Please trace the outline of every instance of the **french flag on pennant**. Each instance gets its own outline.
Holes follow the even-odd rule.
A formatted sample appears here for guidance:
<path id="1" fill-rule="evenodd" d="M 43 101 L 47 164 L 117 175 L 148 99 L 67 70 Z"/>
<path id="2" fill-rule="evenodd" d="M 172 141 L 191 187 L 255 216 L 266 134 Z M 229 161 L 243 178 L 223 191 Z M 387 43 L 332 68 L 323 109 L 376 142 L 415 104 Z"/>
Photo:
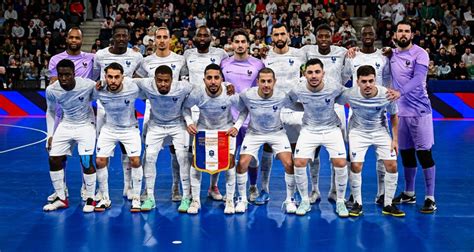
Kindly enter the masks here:
<path id="1" fill-rule="evenodd" d="M 226 131 L 210 130 L 203 130 L 205 131 L 200 131 L 195 135 L 194 142 L 194 154 L 193 165 L 197 170 L 208 173 L 213 174 L 229 169 L 230 163 L 230 144 L 229 137 L 226 133 Z"/>

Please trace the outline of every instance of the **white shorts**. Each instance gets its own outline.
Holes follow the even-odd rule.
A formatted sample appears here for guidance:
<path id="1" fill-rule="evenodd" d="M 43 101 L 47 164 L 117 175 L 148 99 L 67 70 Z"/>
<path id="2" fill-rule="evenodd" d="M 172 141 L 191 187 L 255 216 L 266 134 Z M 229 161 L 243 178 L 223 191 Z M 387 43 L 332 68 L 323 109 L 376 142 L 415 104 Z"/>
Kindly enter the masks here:
<path id="1" fill-rule="evenodd" d="M 313 160 L 315 155 L 316 148 L 320 146 L 324 146 L 329 154 L 330 158 L 346 158 L 346 151 L 344 142 L 342 132 L 339 127 L 326 131 L 318 132 L 312 132 L 307 129 L 303 127 L 301 131 L 296 145 L 294 158 L 300 158 L 309 159 Z"/>
<path id="2" fill-rule="evenodd" d="M 274 154 L 276 155 L 282 152 L 291 152 L 291 146 L 287 136 L 285 130 L 281 130 L 271 134 L 254 134 L 250 132 L 247 132 L 243 141 L 242 145 L 240 149 L 240 155 L 245 154 L 252 155 L 258 161 L 258 153 L 261 146 L 266 143 L 272 148 Z"/>
<path id="3" fill-rule="evenodd" d="M 148 131 L 146 137 L 146 150 L 147 154 L 157 153 L 163 148 L 165 139 L 169 136 L 176 151 L 183 151 L 187 152 L 189 148 L 189 135 L 186 130 L 184 123 L 182 125 L 170 126 L 160 126 L 150 122 L 148 126 Z"/>
<path id="4" fill-rule="evenodd" d="M 373 145 L 379 160 L 396 160 L 397 156 L 395 151 L 390 151 L 392 139 L 388 132 L 384 130 L 368 133 L 352 129 L 349 133 L 349 146 L 351 162 L 364 162 L 366 153 L 369 147 Z"/>
<path id="5" fill-rule="evenodd" d="M 96 152 L 97 157 L 108 157 L 112 156 L 117 142 L 121 142 L 125 148 L 128 157 L 136 157 L 141 155 L 141 149 L 142 147 L 139 128 L 136 127 L 125 129 L 118 130 L 103 126 L 98 138 Z"/>
<path id="6" fill-rule="evenodd" d="M 229 147 L 229 151 L 231 155 L 235 155 L 236 147 L 236 137 L 234 137 L 230 136 L 229 138 L 229 142 L 230 146 Z M 194 146 L 195 148 L 194 141 L 194 137 L 196 136 L 191 136 L 193 137 L 190 137 L 193 149 L 193 154 L 194 152 Z"/>
<path id="7" fill-rule="evenodd" d="M 284 125 L 290 143 L 296 143 L 298 139 L 301 129 L 302 124 L 302 120 L 304 112 L 290 110 L 286 108 L 281 111 L 280 118 L 282 122 Z"/>
<path id="8" fill-rule="evenodd" d="M 50 152 L 49 153 L 50 156 L 55 156 L 72 155 L 73 144 L 77 143 L 78 147 L 78 151 L 79 155 L 93 155 L 95 147 L 96 133 L 96 127 L 93 123 L 79 124 L 80 125 L 61 122 L 54 133 Z"/>

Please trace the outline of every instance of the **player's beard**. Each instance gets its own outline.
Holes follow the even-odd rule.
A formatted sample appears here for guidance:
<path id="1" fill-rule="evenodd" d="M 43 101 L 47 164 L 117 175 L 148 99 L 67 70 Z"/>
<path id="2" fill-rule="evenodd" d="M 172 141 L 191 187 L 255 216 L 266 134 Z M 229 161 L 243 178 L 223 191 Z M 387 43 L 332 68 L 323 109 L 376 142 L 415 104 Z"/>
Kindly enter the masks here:
<path id="1" fill-rule="evenodd" d="M 407 39 L 404 41 L 396 39 L 395 40 L 396 44 L 400 47 L 402 48 L 406 48 L 407 47 L 411 44 L 412 40 L 411 39 Z"/>
<path id="2" fill-rule="evenodd" d="M 280 40 L 276 42 L 275 45 L 278 49 L 282 49 L 285 48 L 286 44 L 287 43 L 281 40 Z"/>
<path id="3" fill-rule="evenodd" d="M 81 49 L 82 44 L 75 44 L 77 45 L 68 44 L 67 47 L 69 51 L 76 52 L 80 51 Z"/>
<path id="4" fill-rule="evenodd" d="M 210 46 L 211 41 L 207 41 L 209 42 L 201 43 L 199 42 L 195 43 L 196 48 L 200 51 L 203 51 L 209 48 Z"/>

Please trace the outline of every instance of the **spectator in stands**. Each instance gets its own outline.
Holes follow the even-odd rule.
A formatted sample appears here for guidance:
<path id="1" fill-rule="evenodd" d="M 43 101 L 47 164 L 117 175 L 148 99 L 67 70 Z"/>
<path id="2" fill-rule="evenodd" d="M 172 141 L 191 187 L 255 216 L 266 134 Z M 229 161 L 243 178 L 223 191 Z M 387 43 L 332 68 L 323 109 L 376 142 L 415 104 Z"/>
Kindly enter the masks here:
<path id="1" fill-rule="evenodd" d="M 61 7 L 57 2 L 57 0 L 51 0 L 51 1 L 48 5 L 48 10 L 50 14 L 54 15 L 59 12 Z"/>
<path id="2" fill-rule="evenodd" d="M 457 80 L 468 80 L 469 78 L 468 70 L 466 67 L 465 63 L 461 61 L 459 64 L 455 64 L 452 69 L 452 76 Z"/>
<path id="3" fill-rule="evenodd" d="M 302 34 L 303 32 L 302 20 L 299 18 L 297 13 L 295 12 L 294 12 L 290 21 L 290 32 L 295 33 L 297 30 L 299 34 Z"/>
<path id="4" fill-rule="evenodd" d="M 452 47 L 450 51 L 449 50 L 448 59 L 449 57 L 448 61 L 450 65 L 450 66 L 454 66 L 455 64 L 459 64 L 459 63 L 461 60 L 461 55 L 457 53 L 456 47 Z"/>
<path id="5" fill-rule="evenodd" d="M 471 52 L 471 48 L 470 47 L 466 47 L 465 49 L 465 53 L 462 55 L 461 59 L 465 64 L 467 68 L 471 67 L 474 63 L 474 56 Z"/>
<path id="6" fill-rule="evenodd" d="M 65 31 L 66 29 L 66 24 L 64 20 L 60 14 L 57 14 L 56 16 L 56 20 L 54 22 L 53 27 L 53 31 L 58 32 Z"/>
<path id="7" fill-rule="evenodd" d="M 462 25 L 458 27 L 460 31 L 460 34 L 463 36 L 471 36 L 470 26 L 468 25 L 466 20 L 462 20 L 461 24 Z"/>
<path id="8" fill-rule="evenodd" d="M 292 33 L 291 34 L 291 46 L 297 48 L 303 47 L 302 46 L 302 38 L 298 30 L 297 30 Z"/>
<path id="9" fill-rule="evenodd" d="M 339 9 L 336 12 L 336 18 L 339 20 L 340 24 L 345 20 L 351 19 L 350 18 L 350 14 L 347 10 L 346 5 L 343 3 L 339 5 Z"/>
<path id="10" fill-rule="evenodd" d="M 441 65 L 443 61 L 444 62 L 448 62 L 449 61 L 449 57 L 446 52 L 446 49 L 443 47 L 442 46 L 439 50 L 439 53 L 436 55 L 435 62 L 436 65 Z"/>
<path id="11" fill-rule="evenodd" d="M 438 75 L 438 68 L 435 64 L 433 60 L 431 60 L 430 59 L 428 68 L 428 72 L 427 77 L 428 75 L 428 80 L 436 80 Z"/>
<path id="12" fill-rule="evenodd" d="M 5 20 L 10 21 L 8 22 L 13 22 L 17 20 L 18 20 L 18 15 L 17 11 L 13 9 L 13 5 L 9 5 L 7 10 L 4 12 L 4 16 Z"/>
<path id="13" fill-rule="evenodd" d="M 109 17 L 108 17 L 104 20 L 105 21 L 101 23 L 101 29 L 108 29 L 112 30 L 112 29 L 114 25 L 113 19 Z"/>
<path id="14" fill-rule="evenodd" d="M 305 29 L 304 31 L 304 35 L 303 38 L 302 38 L 305 43 L 306 45 L 307 43 L 305 42 L 309 40 L 309 44 L 314 44 L 312 45 L 316 44 L 316 37 L 309 29 Z"/>
<path id="15" fill-rule="evenodd" d="M 256 6 L 255 0 L 250 0 L 250 1 L 245 7 L 245 12 L 244 10 L 245 15 L 250 15 L 248 14 L 254 15 L 256 12 L 257 4 Z"/>
<path id="16" fill-rule="evenodd" d="M 444 59 L 439 67 L 438 65 L 438 71 L 437 75 L 440 80 L 446 80 L 451 79 L 451 68 Z"/>

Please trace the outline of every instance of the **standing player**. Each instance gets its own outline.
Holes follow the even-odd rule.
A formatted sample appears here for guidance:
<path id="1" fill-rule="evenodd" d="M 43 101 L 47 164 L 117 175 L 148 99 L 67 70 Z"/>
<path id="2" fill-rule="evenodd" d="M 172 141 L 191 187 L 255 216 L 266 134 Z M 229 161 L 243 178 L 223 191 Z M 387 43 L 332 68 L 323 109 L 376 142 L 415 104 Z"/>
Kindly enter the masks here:
<path id="1" fill-rule="evenodd" d="M 191 202 L 190 183 L 189 174 L 190 170 L 190 166 L 187 154 L 189 147 L 189 141 L 182 110 L 184 100 L 190 93 L 193 87 L 189 82 L 173 80 L 173 73 L 171 68 L 165 65 L 156 68 L 154 78 L 136 79 L 133 81 L 137 84 L 151 104 L 151 111 L 147 134 L 145 140 L 146 149 L 144 159 L 145 186 L 147 193 L 147 199 L 141 204 L 141 211 L 148 211 L 156 207 L 154 194 L 156 175 L 156 163 L 159 153 L 162 148 L 166 138 L 170 137 L 175 148 L 177 160 L 180 168 L 180 176 L 183 195 L 178 211 L 181 212 L 187 212 Z"/>
<path id="2" fill-rule="evenodd" d="M 235 161 L 234 157 L 236 142 L 235 138 L 243 121 L 234 123 L 231 111 L 231 107 L 236 107 L 239 102 L 239 95 L 233 95 L 231 96 L 225 93 L 226 88 L 224 84 L 221 70 L 219 65 L 215 64 L 210 64 L 205 68 L 204 77 L 205 89 L 199 88 L 194 91 L 186 100 L 184 104 L 185 109 L 189 109 L 194 106 L 198 106 L 200 114 L 196 125 L 190 116 L 185 116 L 188 127 L 187 127 L 189 135 L 194 135 L 201 130 L 225 130 L 230 137 L 230 158 L 231 162 L 229 168 L 226 172 L 226 200 L 224 214 L 234 214 L 234 201 L 233 201 L 235 189 Z M 200 207 L 201 172 L 195 169 L 191 168 L 191 188 L 193 200 L 187 212 L 191 214 L 198 214 Z"/>
<path id="3" fill-rule="evenodd" d="M 422 213 L 433 213 L 437 209 L 434 198 L 435 182 L 435 164 L 432 155 L 432 147 L 434 143 L 434 138 L 432 116 L 432 110 L 426 87 L 426 83 L 429 60 L 427 52 L 422 48 L 416 45 L 412 44 L 413 32 L 410 23 L 405 22 L 401 22 L 397 24 L 395 36 L 397 47 L 393 52 L 390 61 L 393 85 L 394 90 L 388 91 L 388 99 L 398 99 L 397 104 L 399 108 L 399 116 L 400 120 L 399 129 L 399 144 L 402 161 L 404 167 L 405 183 L 405 191 L 393 200 L 396 203 L 407 203 L 412 204 L 416 203 L 415 188 L 415 180 L 417 163 L 416 158 L 422 166 L 425 180 L 425 198 L 424 205 L 421 210 Z"/>
<path id="4" fill-rule="evenodd" d="M 259 59 L 255 58 L 249 54 L 249 38 L 248 33 L 241 29 L 236 29 L 231 37 L 234 55 L 221 63 L 221 66 L 225 80 L 231 83 L 235 86 L 237 93 L 243 93 L 248 89 L 255 86 L 258 73 L 265 66 Z M 256 184 L 257 180 L 258 166 L 257 158 L 250 163 L 249 168 L 250 187 L 249 192 L 249 200 L 252 202 L 256 200 L 259 195 Z M 237 139 L 237 149 L 240 146 L 247 130 L 248 120 L 240 130 Z M 269 163 L 270 165 L 265 165 L 262 167 L 267 167 L 271 166 L 273 155 L 267 151 L 262 157 L 262 163 Z M 238 114 L 237 110 L 233 110 L 234 119 L 236 119 Z M 263 200 L 265 202 L 269 200 L 268 193 L 265 196 Z M 268 192 L 268 188 L 265 188 L 266 190 Z"/>
<path id="5" fill-rule="evenodd" d="M 75 67 L 75 76 L 83 78 L 91 78 L 92 74 L 94 54 L 81 51 L 83 35 L 81 30 L 77 27 L 73 27 L 67 32 L 66 43 L 66 49 L 63 53 L 57 54 L 51 57 L 48 68 L 50 72 L 50 84 L 54 83 L 58 78 L 57 69 L 57 63 L 63 59 L 69 59 L 74 63 Z M 81 196 L 84 201 L 86 200 L 85 193 L 85 185 L 83 180 L 81 191 Z M 48 197 L 48 201 L 52 201 L 58 196 L 54 193 Z M 59 122 L 62 112 L 58 105 L 58 110 L 56 114 L 58 117 Z M 63 167 L 66 167 L 66 164 L 63 164 Z"/>
<path id="6" fill-rule="evenodd" d="M 340 83 L 325 81 L 324 78 L 323 63 L 318 59 L 312 59 L 306 62 L 305 77 L 290 93 L 292 100 L 297 100 L 301 102 L 304 108 L 303 123 L 294 154 L 295 178 L 297 186 L 302 198 L 302 200 L 296 212 L 299 215 L 304 215 L 311 210 L 311 207 L 308 195 L 308 180 L 306 172 L 306 166 L 309 160 L 313 159 L 317 148 L 321 146 L 325 147 L 329 153 L 335 171 L 336 191 L 336 211 L 340 217 L 345 217 L 349 216 L 344 200 L 347 183 L 346 151 L 341 128 L 341 123 L 334 109 L 334 103 L 336 98 L 343 92 L 344 88 Z"/>
<path id="7" fill-rule="evenodd" d="M 229 57 L 223 49 L 210 46 L 212 37 L 210 30 L 207 26 L 200 26 L 196 31 L 195 35 L 193 38 L 193 43 L 196 48 L 189 49 L 184 52 L 184 56 L 186 63 L 184 72 L 189 74 L 189 81 L 194 85 L 198 84 L 204 88 L 204 84 L 202 76 L 207 65 L 214 63 L 219 65 L 225 59 Z M 210 187 L 207 194 L 214 200 L 222 200 L 223 198 L 217 187 L 218 178 L 219 174 L 211 175 L 211 180 Z M 192 110 L 193 116 L 193 120 L 197 122 L 199 115 L 199 111 L 195 106 Z"/>
<path id="8" fill-rule="evenodd" d="M 384 188 L 383 213 L 399 217 L 405 216 L 404 212 L 399 210 L 392 202 L 396 190 L 398 178 L 397 165 L 398 143 L 398 134 L 397 129 L 398 125 L 397 108 L 395 104 L 387 100 L 386 96 L 387 90 L 385 87 L 376 85 L 376 72 L 375 68 L 369 65 L 363 65 L 358 68 L 357 73 L 357 86 L 347 90 L 338 98 L 337 102 L 341 104 L 349 104 L 352 109 L 352 115 L 350 118 L 348 126 L 348 135 L 350 148 L 351 166 L 350 177 L 352 177 L 351 184 L 351 191 L 354 198 L 354 202 L 349 212 L 350 216 L 360 216 L 363 212 L 362 205 L 362 178 L 361 174 L 366 152 L 370 146 L 374 146 L 378 158 L 384 162 L 384 166 L 387 170 L 386 177 L 386 185 Z M 386 113 L 390 113 L 391 123 L 393 135 L 393 139 L 391 138 Z"/>
<path id="9" fill-rule="evenodd" d="M 362 27 L 361 31 L 362 47 L 359 51 L 355 52 L 355 56 L 352 58 L 349 57 L 345 60 L 349 67 L 345 69 L 350 71 L 352 75 L 353 86 L 355 86 L 357 78 L 357 71 L 360 66 L 365 65 L 370 65 L 375 69 L 376 73 L 375 77 L 376 79 L 376 84 L 388 88 L 391 86 L 390 65 L 387 57 L 383 55 L 382 50 L 374 48 L 374 42 L 376 37 L 376 33 L 374 28 L 371 24 L 367 24 Z M 377 175 L 377 187 L 376 204 L 384 205 L 383 201 L 384 199 L 384 182 L 385 172 L 384 161 L 378 158 L 377 159 L 376 169 Z M 352 184 L 351 177 L 349 177 L 350 184 Z M 349 201 L 353 200 L 352 196 Z"/>
<path id="10" fill-rule="evenodd" d="M 245 213 L 248 204 L 246 186 L 248 178 L 247 172 L 250 162 L 258 158 L 258 151 L 263 144 L 268 144 L 272 149 L 280 160 L 285 170 L 285 178 L 287 195 L 283 206 L 286 213 L 296 213 L 296 206 L 292 198 L 295 192 L 295 178 L 294 174 L 291 147 L 280 117 L 281 110 L 285 107 L 288 108 L 293 108 L 294 103 L 286 93 L 278 89 L 274 89 L 275 79 L 274 71 L 268 68 L 263 68 L 258 73 L 258 87 L 253 87 L 240 94 L 240 105 L 242 113 L 238 118 L 245 118 L 249 113 L 250 119 L 248 131 L 242 143 L 239 162 L 237 169 L 237 182 L 239 197 L 235 207 L 235 213 Z"/>
<path id="11" fill-rule="evenodd" d="M 150 78 L 150 77 L 154 77 L 156 68 L 161 65 L 167 65 L 173 70 L 173 80 L 179 80 L 181 71 L 185 63 L 184 57 L 175 53 L 170 50 L 170 33 L 167 27 L 159 27 L 155 33 L 155 37 L 156 53 L 149 56 L 145 57 L 142 65 L 137 71 L 138 76 Z M 179 166 L 177 162 L 176 156 L 174 153 L 174 148 L 170 147 L 172 167 L 172 176 L 173 180 L 171 197 L 173 201 L 181 201 L 181 196 L 179 190 L 180 179 L 179 176 Z M 147 131 L 147 125 L 150 115 L 150 103 L 147 99 L 143 123 L 143 136 L 145 136 Z"/>
<path id="12" fill-rule="evenodd" d="M 129 78 L 124 79 L 123 72 L 123 67 L 118 63 L 110 63 L 104 70 L 105 72 L 106 88 L 96 92 L 94 96 L 103 106 L 106 118 L 105 123 L 102 127 L 97 142 L 96 160 L 97 170 L 97 178 L 102 198 L 94 210 L 100 212 L 110 208 L 111 204 L 108 187 L 108 173 L 109 157 L 112 156 L 117 142 L 122 143 L 126 151 L 131 164 L 132 198 L 131 212 L 140 212 L 140 194 L 143 171 L 140 161 L 141 149 L 141 143 L 140 132 L 135 114 L 135 101 L 139 96 L 139 87 Z"/>
<path id="13" fill-rule="evenodd" d="M 92 95 L 96 84 L 91 80 L 74 76 L 75 68 L 74 63 L 67 59 L 62 59 L 56 66 L 58 74 L 58 81 L 47 87 L 46 91 L 47 109 L 46 117 L 47 121 L 50 174 L 51 180 L 57 197 L 54 200 L 43 207 L 43 211 L 53 211 L 62 208 L 67 208 L 69 205 L 65 190 L 66 186 L 64 179 L 64 171 L 63 160 L 65 160 L 67 155 L 71 155 L 72 143 L 77 142 L 86 190 L 86 203 L 83 208 L 83 212 L 90 212 L 94 211 L 95 203 L 93 199 L 96 183 L 96 174 L 92 160 L 95 144 L 95 139 L 96 135 L 94 121 L 94 114 L 91 105 Z M 63 112 L 63 116 L 56 129 L 54 125 L 56 106 L 60 106 Z"/>
<path id="14" fill-rule="evenodd" d="M 332 30 L 327 24 L 318 25 L 316 32 L 316 39 L 317 45 L 305 45 L 302 49 L 306 54 L 306 58 L 308 59 L 319 58 L 324 65 L 325 70 L 324 79 L 325 83 L 337 84 L 343 86 L 349 80 L 350 76 L 349 71 L 345 70 L 345 60 L 347 49 L 337 46 L 332 45 Z M 316 156 L 311 165 L 310 171 L 312 178 L 312 184 L 311 203 L 317 202 L 320 198 L 319 183 L 319 171 L 320 167 L 319 154 L 320 148 L 316 152 Z M 335 110 L 341 122 L 341 128 L 344 138 L 346 135 L 346 122 L 344 106 L 335 103 Z M 328 200 L 336 202 L 336 192 L 334 176 L 334 168 L 331 168 L 331 185 L 328 197 Z"/>
<path id="15" fill-rule="evenodd" d="M 112 46 L 97 51 L 94 61 L 93 78 L 95 80 L 99 79 L 105 82 L 105 73 L 104 68 L 114 62 L 119 63 L 123 68 L 125 77 L 133 77 L 135 72 L 139 68 L 142 63 L 143 57 L 140 53 L 134 51 L 127 47 L 130 39 L 128 25 L 124 25 L 118 24 L 113 27 L 112 32 Z M 122 144 L 121 146 L 122 154 L 122 164 L 124 175 L 124 185 L 123 196 L 128 198 L 130 201 L 132 198 L 131 187 L 129 159 L 126 155 L 126 152 Z M 105 119 L 103 108 L 99 101 L 97 108 L 97 130 L 99 133 Z"/>
<path id="16" fill-rule="evenodd" d="M 301 75 L 300 67 L 306 62 L 306 58 L 305 54 L 302 50 L 295 48 L 289 46 L 289 38 L 286 26 L 282 24 L 275 24 L 272 28 L 271 34 L 274 47 L 269 52 L 267 56 L 263 61 L 266 67 L 270 68 L 275 72 L 276 80 L 275 87 L 287 92 L 298 82 Z M 303 112 L 296 112 L 290 109 L 284 108 L 281 114 L 283 123 L 290 142 L 293 149 L 296 144 L 301 127 Z M 269 199 L 268 190 L 269 181 L 272 165 L 272 158 L 262 158 L 261 168 L 262 172 L 262 191 L 255 201 L 256 204 L 262 204 Z M 272 150 L 266 145 L 264 145 L 263 157 L 267 156 L 272 157 Z M 271 162 L 263 162 L 268 159 Z"/>

